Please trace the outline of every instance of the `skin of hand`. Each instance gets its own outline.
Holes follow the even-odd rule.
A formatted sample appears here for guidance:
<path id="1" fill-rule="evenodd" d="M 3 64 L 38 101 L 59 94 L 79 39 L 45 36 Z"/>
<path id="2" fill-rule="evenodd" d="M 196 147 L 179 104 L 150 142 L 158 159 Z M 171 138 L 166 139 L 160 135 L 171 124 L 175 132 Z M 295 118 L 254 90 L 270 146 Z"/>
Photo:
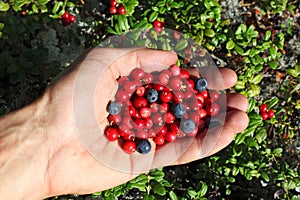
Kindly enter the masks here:
<path id="1" fill-rule="evenodd" d="M 136 177 L 139 173 L 117 170 L 98 161 L 87 149 L 79 135 L 74 118 L 74 88 L 79 75 L 88 81 L 82 86 L 83 90 L 89 87 L 89 76 L 93 76 L 100 68 L 104 73 L 95 92 L 95 104 L 97 124 L 103 130 L 107 123 L 106 119 L 107 115 L 106 108 L 107 102 L 112 98 L 117 86 L 116 79 L 120 76 L 128 75 L 131 70 L 136 67 L 141 67 L 145 70 L 160 70 L 174 64 L 178 56 L 173 52 L 140 48 L 130 49 L 97 48 L 85 54 L 74 63 L 69 70 L 58 78 L 45 92 L 39 99 L 22 109 L 9 114 L 0 119 L 0 199 L 40 199 L 56 195 L 69 194 L 85 194 L 108 189 L 126 182 Z M 152 168 L 169 165 L 183 164 L 214 154 L 228 145 L 233 139 L 235 134 L 244 130 L 248 124 L 248 118 L 245 112 L 249 106 L 246 98 L 239 94 L 223 94 L 228 108 L 226 112 L 224 124 L 221 129 L 216 128 L 212 131 L 220 134 L 216 143 L 208 152 L 201 151 L 202 139 L 193 140 L 185 151 L 181 153 L 179 158 L 168 164 L 165 160 L 168 155 L 152 151 L 149 155 L 144 157 L 125 155 L 120 148 L 100 147 L 101 153 L 114 155 L 123 165 L 133 169 L 135 163 L 142 159 L 147 160 L 148 164 L 142 171 L 146 172 Z M 231 69 L 223 68 L 218 70 L 222 78 L 222 84 L 208 76 L 207 81 L 212 88 L 222 90 L 232 87 L 236 83 L 237 77 Z M 150 65 L 154 60 L 156 64 L 154 68 Z M 103 66 L 108 66 L 104 71 Z"/>

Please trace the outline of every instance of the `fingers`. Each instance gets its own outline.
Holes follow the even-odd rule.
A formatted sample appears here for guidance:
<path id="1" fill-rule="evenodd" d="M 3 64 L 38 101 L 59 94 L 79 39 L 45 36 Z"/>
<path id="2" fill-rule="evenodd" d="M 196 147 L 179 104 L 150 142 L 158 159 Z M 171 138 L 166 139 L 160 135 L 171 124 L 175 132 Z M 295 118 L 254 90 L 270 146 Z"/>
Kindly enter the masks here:
<path id="1" fill-rule="evenodd" d="M 246 112 L 248 109 L 249 105 L 248 100 L 244 95 L 237 93 L 228 93 L 227 95 L 226 93 L 226 98 L 227 108 L 232 109 L 240 110 Z M 223 95 L 225 95 L 224 93 Z"/>

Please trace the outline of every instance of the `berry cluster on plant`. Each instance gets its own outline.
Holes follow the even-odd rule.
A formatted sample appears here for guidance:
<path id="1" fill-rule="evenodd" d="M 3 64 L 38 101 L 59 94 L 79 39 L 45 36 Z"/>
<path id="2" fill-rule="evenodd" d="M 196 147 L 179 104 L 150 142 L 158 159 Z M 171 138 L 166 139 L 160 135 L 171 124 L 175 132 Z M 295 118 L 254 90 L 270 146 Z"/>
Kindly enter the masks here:
<path id="1" fill-rule="evenodd" d="M 266 104 L 261 104 L 259 108 L 260 112 L 260 114 L 263 120 L 272 119 L 270 118 L 274 117 L 275 113 L 275 111 L 271 109 L 268 109 L 268 105 Z"/>
<path id="2" fill-rule="evenodd" d="M 62 24 L 65 26 L 67 26 L 75 22 L 76 20 L 76 19 L 75 15 L 68 13 L 70 12 L 66 12 L 61 16 L 62 22 Z"/>
<path id="3" fill-rule="evenodd" d="M 150 152 L 151 148 L 150 138 L 157 145 L 161 145 L 186 137 L 194 137 L 200 134 L 208 128 L 208 121 L 213 117 L 219 113 L 220 108 L 218 102 L 220 96 L 218 92 L 213 90 L 210 93 L 207 89 L 208 83 L 204 78 L 191 75 L 188 70 L 182 69 L 177 65 L 173 65 L 169 68 L 161 71 L 157 71 L 150 73 L 146 72 L 140 68 L 136 68 L 130 72 L 129 76 L 120 77 L 117 81 L 119 85 L 113 101 L 109 102 L 107 106 L 109 126 L 105 129 L 104 134 L 109 141 L 118 141 L 124 151 L 129 154 L 136 151 L 142 154 Z"/>
<path id="4" fill-rule="evenodd" d="M 122 15 L 126 14 L 126 10 L 123 5 L 119 5 L 119 3 L 115 0 L 111 0 L 110 2 L 110 6 L 109 11 L 113 16 L 115 14 Z"/>

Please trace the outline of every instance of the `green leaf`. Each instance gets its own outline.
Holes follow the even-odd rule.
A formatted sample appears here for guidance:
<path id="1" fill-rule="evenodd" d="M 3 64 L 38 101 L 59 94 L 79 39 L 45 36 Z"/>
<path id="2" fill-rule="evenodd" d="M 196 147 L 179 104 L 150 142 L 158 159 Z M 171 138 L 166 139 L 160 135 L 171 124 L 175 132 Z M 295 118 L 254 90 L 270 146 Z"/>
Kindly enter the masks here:
<path id="1" fill-rule="evenodd" d="M 276 97 L 272 97 L 272 98 L 264 102 L 268 105 L 268 108 L 272 108 L 273 107 L 278 103 L 279 99 Z"/>
<path id="2" fill-rule="evenodd" d="M 175 46 L 175 50 L 181 51 L 182 50 L 188 46 L 188 41 L 186 39 L 182 38 Z"/>
<path id="3" fill-rule="evenodd" d="M 235 44 L 233 40 L 229 40 L 226 44 L 226 49 L 230 51 L 232 49 L 235 47 Z"/>
<path id="4" fill-rule="evenodd" d="M 235 84 L 235 89 L 240 90 L 244 89 L 245 87 L 245 82 L 241 81 L 237 81 L 236 86 Z"/>
<path id="5" fill-rule="evenodd" d="M 170 199 L 173 200 L 177 200 L 178 199 L 176 193 L 174 191 L 170 191 L 169 194 Z"/>
<path id="6" fill-rule="evenodd" d="M 239 55 L 244 55 L 244 51 L 240 46 L 236 45 L 235 44 L 234 49 Z"/>
<path id="7" fill-rule="evenodd" d="M 273 156 L 280 157 L 282 155 L 283 149 L 281 148 L 277 148 L 275 149 L 274 149 L 272 153 L 275 155 Z"/>
<path id="8" fill-rule="evenodd" d="M 155 197 L 152 195 L 146 193 L 143 198 L 143 200 L 155 200 Z"/>
<path id="9" fill-rule="evenodd" d="M 265 172 L 261 172 L 260 174 L 263 179 L 267 182 L 271 181 L 270 180 L 268 174 Z"/>
<path id="10" fill-rule="evenodd" d="M 166 190 L 162 185 L 162 184 L 156 181 L 152 181 L 154 182 L 151 182 L 151 187 L 154 193 L 160 195 L 160 196 L 164 196 L 165 195 L 167 191 Z"/>
<path id="11" fill-rule="evenodd" d="M 191 188 L 188 188 L 187 193 L 189 196 L 190 197 L 193 199 L 197 196 L 197 192 Z"/>
<path id="12" fill-rule="evenodd" d="M 4 12 L 9 10 L 10 6 L 9 3 L 1 2 L 0 3 L 0 11 Z"/>
<path id="13" fill-rule="evenodd" d="M 58 1 L 60 2 L 55 2 L 54 7 L 53 5 L 52 13 L 55 14 L 56 14 L 61 6 L 63 6 L 63 2 Z"/>
<path id="14" fill-rule="evenodd" d="M 275 48 L 274 47 L 270 47 L 269 50 L 270 55 L 273 60 L 275 60 L 277 56 L 277 52 Z"/>
<path id="15" fill-rule="evenodd" d="M 205 29 L 204 34 L 205 36 L 210 37 L 214 37 L 215 35 L 215 33 L 213 29 Z"/>
<path id="16" fill-rule="evenodd" d="M 269 30 L 267 30 L 264 37 L 264 40 L 267 41 L 270 39 L 271 35 L 271 31 Z"/>
<path id="17" fill-rule="evenodd" d="M 251 83 L 255 84 L 259 84 L 263 78 L 264 77 L 260 74 L 256 75 L 251 81 Z"/>
<path id="18" fill-rule="evenodd" d="M 207 193 L 208 187 L 206 183 L 205 182 L 201 182 L 202 184 L 201 188 L 198 193 L 200 197 L 202 197 Z"/>
<path id="19" fill-rule="evenodd" d="M 32 10 L 34 13 L 38 13 L 39 12 L 38 8 L 36 4 L 32 4 Z"/>
<path id="20" fill-rule="evenodd" d="M 152 15 L 149 16 L 149 20 L 150 22 L 154 22 L 157 18 L 158 16 L 158 12 L 154 12 L 150 14 Z"/>

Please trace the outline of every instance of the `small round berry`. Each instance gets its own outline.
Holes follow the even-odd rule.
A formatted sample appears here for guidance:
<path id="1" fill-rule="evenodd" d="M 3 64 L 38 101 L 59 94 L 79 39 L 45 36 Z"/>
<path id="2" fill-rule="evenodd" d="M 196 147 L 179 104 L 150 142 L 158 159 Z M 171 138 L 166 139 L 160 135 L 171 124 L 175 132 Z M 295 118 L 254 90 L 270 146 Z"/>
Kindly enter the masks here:
<path id="1" fill-rule="evenodd" d="M 117 13 L 120 15 L 126 14 L 126 10 L 123 5 L 120 5 L 117 9 Z"/>
<path id="2" fill-rule="evenodd" d="M 63 18 L 63 20 L 62 24 L 65 26 L 67 26 L 71 24 L 70 20 L 68 19 L 70 18 Z"/>
<path id="3" fill-rule="evenodd" d="M 152 140 L 154 141 L 156 145 L 160 145 L 164 144 L 165 140 L 163 136 L 159 135 L 157 136 Z"/>
<path id="4" fill-rule="evenodd" d="M 182 123 L 181 128 L 184 133 L 188 133 L 192 132 L 195 128 L 195 122 L 191 120 L 186 120 Z"/>
<path id="5" fill-rule="evenodd" d="M 214 102 L 219 100 L 220 96 L 218 91 L 216 90 L 212 90 L 214 91 L 211 91 L 209 95 L 211 100 Z"/>
<path id="6" fill-rule="evenodd" d="M 195 85 L 196 89 L 200 92 L 204 91 L 204 89 L 205 91 L 208 85 L 207 82 L 204 78 L 200 78 L 196 80 Z"/>
<path id="7" fill-rule="evenodd" d="M 167 85 L 169 81 L 170 76 L 166 73 L 161 73 L 158 78 L 160 83 L 163 85 Z"/>
<path id="8" fill-rule="evenodd" d="M 135 92 L 137 86 L 136 86 L 135 82 L 131 81 L 124 81 L 124 83 L 122 84 L 124 88 L 124 90 L 129 94 L 133 94 L 131 93 Z"/>
<path id="9" fill-rule="evenodd" d="M 70 14 L 68 20 L 69 18 L 70 23 L 74 23 L 76 21 L 76 17 L 74 15 Z"/>
<path id="10" fill-rule="evenodd" d="M 166 115 L 166 123 L 169 124 L 173 123 L 174 122 L 176 118 L 175 117 L 171 112 L 167 112 Z"/>
<path id="11" fill-rule="evenodd" d="M 261 104 L 259 108 L 261 113 L 266 112 L 267 112 L 268 108 L 267 104 Z"/>
<path id="12" fill-rule="evenodd" d="M 122 147 L 123 151 L 129 154 L 131 154 L 136 151 L 136 143 L 132 141 L 126 141 L 123 145 Z"/>
<path id="13" fill-rule="evenodd" d="M 263 120 L 267 120 L 268 118 L 268 113 L 264 112 L 263 112 L 260 114 Z"/>
<path id="14" fill-rule="evenodd" d="M 142 86 L 141 86 L 137 88 L 135 93 L 136 93 L 137 96 L 143 96 L 145 94 L 146 88 Z"/>
<path id="15" fill-rule="evenodd" d="M 109 104 L 107 109 L 109 114 L 114 115 L 118 114 L 121 110 L 120 104 L 116 102 L 113 102 L 109 103 Z"/>
<path id="16" fill-rule="evenodd" d="M 157 101 L 158 97 L 158 93 L 157 90 L 153 89 L 149 89 L 146 91 L 146 95 L 148 102 L 152 103 Z"/>
<path id="17" fill-rule="evenodd" d="M 213 103 L 211 104 L 208 106 L 207 106 L 206 110 L 207 108 L 207 114 L 211 116 L 214 116 L 218 114 L 220 110 L 220 108 L 218 104 L 217 103 Z"/>
<path id="18" fill-rule="evenodd" d="M 185 70 L 181 70 L 180 75 L 182 78 L 189 79 L 190 75 L 189 71 Z"/>
<path id="19" fill-rule="evenodd" d="M 137 109 L 144 107 L 146 107 L 148 104 L 148 102 L 146 98 L 138 96 L 136 96 L 135 98 L 134 96 L 133 102 L 133 106 L 134 104 L 135 108 L 139 108 Z"/>
<path id="20" fill-rule="evenodd" d="M 123 90 L 118 90 L 116 93 L 115 97 L 117 98 L 115 99 L 121 102 L 127 102 L 129 98 L 129 97 L 128 93 Z"/>
<path id="21" fill-rule="evenodd" d="M 142 109 L 141 107 L 139 111 L 141 118 L 149 118 L 151 114 L 151 109 L 148 107 L 142 107 Z"/>
<path id="22" fill-rule="evenodd" d="M 275 111 L 271 109 L 267 112 L 269 120 L 270 118 L 274 117 L 275 113 Z"/>
<path id="23" fill-rule="evenodd" d="M 114 141 L 118 139 L 119 133 L 119 132 L 116 128 L 110 127 L 106 129 L 104 135 L 105 133 L 106 138 L 110 141 Z"/>
<path id="24" fill-rule="evenodd" d="M 204 109 L 200 109 L 199 111 L 200 119 L 204 119 L 207 115 L 207 111 Z"/>
<path id="25" fill-rule="evenodd" d="M 130 75 L 131 79 L 140 81 L 144 76 L 145 74 L 144 70 L 140 68 L 136 68 L 131 71 L 129 77 Z"/>
<path id="26" fill-rule="evenodd" d="M 165 140 L 169 142 L 172 142 L 176 140 L 177 136 L 177 132 L 167 132 L 164 136 Z"/>
<path id="27" fill-rule="evenodd" d="M 146 154 L 150 152 L 151 150 L 151 143 L 147 140 L 143 139 L 145 140 L 139 140 L 137 143 L 136 149 L 139 153 L 144 154 Z"/>
<path id="28" fill-rule="evenodd" d="M 158 113 L 154 113 L 151 117 L 152 120 L 154 124 L 162 125 L 164 123 L 165 119 L 165 118 L 161 113 L 157 112 Z"/>
<path id="29" fill-rule="evenodd" d="M 178 90 L 181 89 L 182 85 L 182 80 L 178 77 L 172 77 L 169 82 L 169 84 L 170 88 L 174 90 Z"/>
<path id="30" fill-rule="evenodd" d="M 64 12 L 64 15 L 63 13 L 62 18 L 67 19 L 69 19 L 69 13 L 68 12 Z"/>
<path id="31" fill-rule="evenodd" d="M 151 129 L 153 126 L 153 121 L 149 118 L 145 118 L 147 119 L 144 119 L 145 124 L 145 128 L 153 130 Z M 149 131 L 149 130 L 148 129 L 148 131 Z"/>
<path id="32" fill-rule="evenodd" d="M 176 65 L 172 65 L 170 68 L 171 74 L 173 76 L 179 76 L 180 74 L 180 67 Z"/>
<path id="33" fill-rule="evenodd" d="M 111 0 L 110 2 L 110 6 L 114 7 L 118 6 L 118 2 L 117 4 L 116 0 Z"/>
<path id="34" fill-rule="evenodd" d="M 120 114 L 113 115 L 109 114 L 107 118 L 109 122 L 110 125 L 116 125 L 120 124 L 120 123 L 122 119 Z"/>
<path id="35" fill-rule="evenodd" d="M 163 91 L 160 95 L 160 97 L 161 101 L 167 103 L 171 101 L 173 97 L 172 93 L 167 91 Z"/>
<path id="36" fill-rule="evenodd" d="M 186 109 L 185 106 L 181 103 L 177 104 L 174 106 L 174 107 L 173 111 L 174 115 L 176 118 L 180 118 L 184 116 L 183 115 L 186 113 Z"/>
<path id="37" fill-rule="evenodd" d="M 134 125 L 135 129 L 143 129 L 145 126 L 145 121 L 142 119 L 135 119 L 134 121 Z"/>
<path id="38" fill-rule="evenodd" d="M 157 28 L 162 28 L 164 24 L 162 24 L 164 23 L 158 20 L 156 20 L 153 22 L 153 26 Z"/>

